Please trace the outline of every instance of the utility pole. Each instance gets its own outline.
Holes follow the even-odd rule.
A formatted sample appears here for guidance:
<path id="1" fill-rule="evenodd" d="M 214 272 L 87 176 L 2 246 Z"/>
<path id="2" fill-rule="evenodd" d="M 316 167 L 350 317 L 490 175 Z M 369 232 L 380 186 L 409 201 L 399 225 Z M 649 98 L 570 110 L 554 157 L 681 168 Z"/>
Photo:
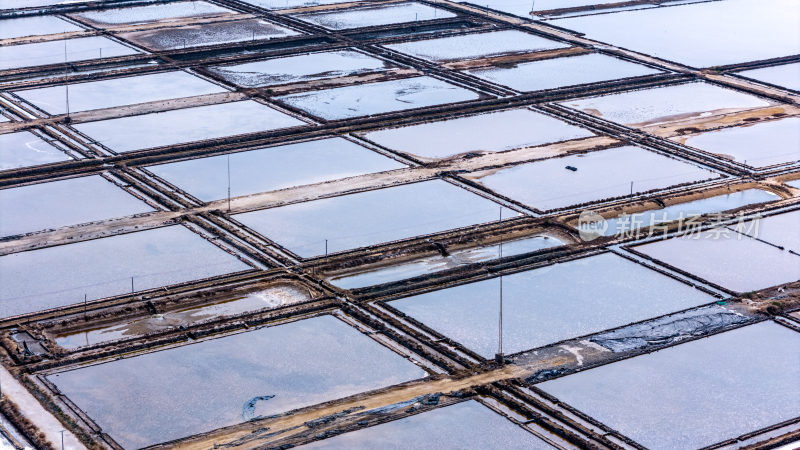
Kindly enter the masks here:
<path id="1" fill-rule="evenodd" d="M 64 450 L 64 432 L 67 431 L 62 429 L 60 432 L 61 434 L 61 450 Z"/>
<path id="2" fill-rule="evenodd" d="M 135 293 L 134 286 L 134 278 L 132 275 L 131 280 L 131 293 L 132 299 L 136 299 L 135 298 L 134 291 Z"/>
<path id="3" fill-rule="evenodd" d="M 328 260 L 328 239 L 325 239 L 325 261 L 327 264 Z"/>
<path id="4" fill-rule="evenodd" d="M 87 318 L 87 301 L 88 297 L 86 293 L 84 295 L 84 320 L 88 319 Z"/>
<path id="5" fill-rule="evenodd" d="M 231 187 L 230 166 L 230 154 L 228 154 L 227 157 L 227 186 L 228 208 L 228 213 L 230 213 L 231 205 Z"/>
<path id="6" fill-rule="evenodd" d="M 498 332 L 499 342 L 498 351 L 495 357 L 496 362 L 501 365 L 505 363 L 504 353 L 503 352 L 503 329 L 502 331 L 503 323 L 503 276 L 501 272 L 499 279 L 499 328 Z M 501 260 L 503 256 L 503 239 L 501 233 L 501 237 L 499 249 L 499 256 Z M 502 225 L 502 207 L 501 205 L 499 216 L 499 224 Z"/>

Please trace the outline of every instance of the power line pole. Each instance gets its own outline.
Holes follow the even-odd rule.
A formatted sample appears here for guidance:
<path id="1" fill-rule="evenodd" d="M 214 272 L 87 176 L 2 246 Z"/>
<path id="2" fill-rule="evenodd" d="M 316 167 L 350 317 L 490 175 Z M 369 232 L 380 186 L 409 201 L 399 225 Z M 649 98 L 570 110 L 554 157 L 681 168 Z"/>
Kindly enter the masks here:
<path id="1" fill-rule="evenodd" d="M 230 154 L 228 154 L 227 157 L 227 188 L 228 208 L 228 213 L 230 213 L 231 207 L 231 187 L 230 166 Z"/>

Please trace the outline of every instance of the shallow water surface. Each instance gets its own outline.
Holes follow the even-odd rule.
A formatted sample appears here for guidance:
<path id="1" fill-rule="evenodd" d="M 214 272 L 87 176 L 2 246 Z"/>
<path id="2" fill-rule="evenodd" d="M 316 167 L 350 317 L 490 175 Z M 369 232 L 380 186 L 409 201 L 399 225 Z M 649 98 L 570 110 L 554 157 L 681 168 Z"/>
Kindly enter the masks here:
<path id="1" fill-rule="evenodd" d="M 0 273 L 4 273 L 4 281 L 0 285 L 0 317 L 4 317 L 83 302 L 86 294 L 88 301 L 131 292 L 131 276 L 136 291 L 160 287 L 250 269 L 245 263 L 210 243 L 195 233 L 181 226 L 170 226 L 161 228 L 0 256 Z"/>
<path id="2" fill-rule="evenodd" d="M 79 13 L 75 15 L 101 25 L 116 25 L 149 22 L 167 19 L 177 19 L 229 13 L 235 12 L 205 1 L 180 1 L 176 2 L 119 8 L 103 9 Z"/>
<path id="3" fill-rule="evenodd" d="M 246 41 L 272 39 L 299 35 L 300 33 L 285 27 L 274 24 L 265 20 L 253 19 L 244 20 L 228 21 L 141 31 L 121 34 L 121 37 L 152 50 L 167 50 L 205 46 Z"/>
<path id="4" fill-rule="evenodd" d="M 755 69 L 737 72 L 738 75 L 789 89 L 796 91 L 800 91 L 800 63 L 793 63 L 776 66 L 772 66 L 759 69 Z"/>
<path id="5" fill-rule="evenodd" d="M 0 23 L 0 40 L 4 39 L 69 32 L 82 31 L 83 28 L 68 21 L 64 20 L 57 16 L 46 15 L 44 16 L 33 16 L 10 19 L 3 19 Z"/>
<path id="6" fill-rule="evenodd" d="M 47 142 L 35 134 L 25 131 L 4 134 L 0 134 L 0 170 L 7 170 L 69 160 L 71 159 L 68 155 Z"/>
<path id="7" fill-rule="evenodd" d="M 770 321 L 765 321 L 644 355 L 610 364 L 543 383 L 537 387 L 617 430 L 641 444 L 652 449 L 699 448 L 742 435 L 797 416 L 800 411 L 800 350 L 800 334 Z"/>
<path id="8" fill-rule="evenodd" d="M 338 252 L 447 230 L 497 220 L 501 206 L 483 197 L 441 180 L 432 180 L 305 202 L 235 215 L 236 219 L 258 232 L 284 246 L 299 256 L 306 258 L 325 254 L 326 239 L 329 253 Z M 512 213 L 507 211 L 505 217 L 512 217 Z"/>
<path id="9" fill-rule="evenodd" d="M 72 62 L 137 54 L 137 50 L 101 36 L 87 37 L 0 47 L 0 70 L 62 63 L 66 61 Z M 66 44 L 66 59 L 65 56 L 65 42 Z"/>
<path id="10" fill-rule="evenodd" d="M 456 15 L 448 11 L 415 2 L 408 2 L 382 6 L 363 8 L 353 8 L 341 11 L 294 15 L 299 19 L 330 29 L 337 30 L 402 23 L 455 17 Z"/>
<path id="11" fill-rule="evenodd" d="M 416 77 L 306 92 L 277 97 L 275 99 L 328 120 L 335 120 L 419 108 L 436 105 L 472 100 L 479 98 L 477 93 L 428 76 Z"/>
<path id="12" fill-rule="evenodd" d="M 231 154 L 189 160 L 147 167 L 150 171 L 183 189 L 203 201 L 209 201 L 227 198 L 228 158 L 230 163 L 231 196 L 239 196 L 338 179 L 359 175 L 402 168 L 402 164 L 347 140 L 337 137 Z"/>
<path id="13" fill-rule="evenodd" d="M 469 70 L 466 72 L 479 78 L 523 92 L 543 90 L 648 75 L 660 73 L 660 71 L 649 67 L 597 53 L 520 63 L 512 67 L 498 67 Z"/>
<path id="14" fill-rule="evenodd" d="M 715 298 L 698 290 L 615 254 L 606 253 L 503 277 L 503 309 L 504 351 L 510 354 L 569 339 L 703 304 L 713 302 Z M 451 338 L 484 357 L 491 358 L 497 350 L 500 278 L 495 278 L 392 301 L 389 304 L 446 336 Z"/>
<path id="15" fill-rule="evenodd" d="M 470 34 L 385 45 L 387 48 L 419 58 L 431 61 L 443 62 L 492 57 L 511 54 L 524 53 L 568 47 L 570 45 L 515 30 L 505 30 L 485 33 L 476 33 Z"/>
<path id="16" fill-rule="evenodd" d="M 260 416 L 271 415 L 423 377 L 426 372 L 331 315 L 312 318 L 209 340 L 52 375 L 48 378 L 120 444 L 127 448 L 141 447 L 238 423 Z"/>

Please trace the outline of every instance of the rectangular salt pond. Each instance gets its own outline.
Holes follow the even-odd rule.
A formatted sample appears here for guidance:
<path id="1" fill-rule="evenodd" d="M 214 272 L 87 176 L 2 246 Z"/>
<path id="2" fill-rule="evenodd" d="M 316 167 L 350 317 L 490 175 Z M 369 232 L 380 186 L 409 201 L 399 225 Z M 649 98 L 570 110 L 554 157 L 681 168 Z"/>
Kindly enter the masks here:
<path id="1" fill-rule="evenodd" d="M 401 168 L 405 165 L 342 138 L 337 137 L 225 155 L 190 160 L 148 167 L 150 171 L 205 202 L 226 198 L 228 185 L 228 157 L 230 162 L 231 195 L 235 197 L 274 190 Z"/>
<path id="2" fill-rule="evenodd" d="M 268 86 L 350 76 L 384 71 L 394 66 L 391 63 L 353 50 L 339 50 L 337 51 L 311 53 L 295 56 L 284 57 L 233 65 L 212 67 L 208 69 L 217 74 L 227 81 L 243 87 L 250 87 Z"/>
<path id="3" fill-rule="evenodd" d="M 0 20 L 0 40 L 5 39 L 29 36 L 61 33 L 68 32 L 83 31 L 83 28 L 65 20 L 57 16 L 46 15 L 44 16 L 34 16 L 11 19 L 4 19 Z"/>
<path id="4" fill-rule="evenodd" d="M 528 19 L 531 19 L 531 6 L 533 5 L 535 11 L 543 11 L 556 9 L 569 8 L 593 5 L 598 5 L 610 3 L 619 3 L 621 0 L 537 0 L 534 2 L 530 2 L 518 0 L 464 0 L 459 3 L 469 3 L 477 6 L 480 8 L 486 8 L 487 6 L 491 9 Z"/>
<path id="5" fill-rule="evenodd" d="M 258 416 L 268 416 L 427 376 L 423 370 L 336 318 L 326 315 L 203 341 L 166 350 L 144 354 L 47 376 L 57 387 L 124 448 L 138 448 L 243 422 Z"/>
<path id="6" fill-rule="evenodd" d="M 756 189 L 745 190 L 677 204 L 663 208 L 611 218 L 604 220 L 608 225 L 603 235 L 610 236 L 620 233 L 631 233 L 635 228 L 644 227 L 680 220 L 685 220 L 694 216 L 716 213 L 736 209 L 748 205 L 779 200 L 780 196 L 768 191 Z M 591 232 L 591 228 L 585 228 L 583 232 Z"/>
<path id="7" fill-rule="evenodd" d="M 134 288 L 139 291 L 245 270 L 251 268 L 238 259 L 208 242 L 204 238 L 181 226 L 161 228 L 0 256 L 0 268 L 4 281 L 0 286 L 0 318 L 83 302 L 85 295 L 92 300 L 131 292 L 131 277 L 134 277 Z"/>
<path id="8" fill-rule="evenodd" d="M 71 159 L 68 155 L 47 142 L 35 134 L 25 131 L 4 134 L 0 134 L 0 171 L 39 165 L 69 160 Z"/>
<path id="9" fill-rule="evenodd" d="M 555 25 L 586 34 L 588 38 L 695 67 L 708 67 L 768 59 L 800 53 L 800 35 L 797 31 L 797 25 L 800 21 L 800 3 L 794 0 L 774 0 L 766 3 L 760 0 L 727 0 L 723 2 L 707 2 L 586 16 L 552 21 Z"/>
<path id="10" fill-rule="evenodd" d="M 628 195 L 641 193 L 686 183 L 718 178 L 718 173 L 667 156 L 632 146 L 625 146 L 585 153 L 542 160 L 469 176 L 479 183 L 500 194 L 542 211 L 557 209 L 579 204 Z M 567 166 L 575 167 L 578 171 L 566 170 Z"/>
<path id="11" fill-rule="evenodd" d="M 764 167 L 773 165 L 800 161 L 800 117 L 791 117 L 783 119 L 764 122 L 758 122 L 751 125 L 724 128 L 687 137 L 676 137 L 671 140 L 682 141 L 686 145 L 708 152 L 716 154 L 725 159 L 731 159 L 755 167 Z"/>
<path id="12" fill-rule="evenodd" d="M 0 46 L 0 70 L 65 63 L 65 40 L 59 40 L 19 45 L 5 46 Z M 66 40 L 67 54 L 67 62 L 73 62 L 138 54 L 138 51 L 108 38 L 99 36 L 86 37 Z"/>
<path id="13" fill-rule="evenodd" d="M 759 69 L 755 69 L 739 72 L 736 74 L 744 77 L 796 91 L 800 91 L 800 63 L 793 63 L 776 66 L 772 66 Z"/>
<path id="14" fill-rule="evenodd" d="M 375 268 L 360 273 L 337 276 L 329 279 L 332 285 L 345 289 L 351 289 L 387 283 L 454 268 L 465 265 L 496 259 L 500 257 L 500 243 L 496 244 L 453 251 L 447 256 L 434 256 Z M 502 252 L 503 257 L 519 255 L 557 246 L 564 245 L 559 239 L 545 235 L 521 239 L 503 243 Z"/>
<path id="15" fill-rule="evenodd" d="M 256 6 L 268 9 L 287 9 L 300 8 L 351 2 L 353 0 L 242 0 L 246 3 Z"/>
<path id="16" fill-rule="evenodd" d="M 757 219 L 757 226 L 755 222 L 740 223 L 730 227 L 731 228 L 758 239 L 800 254 L 800 209 L 795 211 L 773 215 Z"/>
<path id="17" fill-rule="evenodd" d="M 380 130 L 366 133 L 364 137 L 382 146 L 417 157 L 430 158 L 443 158 L 471 152 L 486 151 L 504 151 L 593 136 L 590 131 L 528 109 L 514 109 L 410 126 Z"/>
<path id="18" fill-rule="evenodd" d="M 226 14 L 234 14 L 235 12 L 208 2 L 200 1 L 181 1 L 177 2 L 139 6 L 95 10 L 76 14 L 74 15 L 100 26 L 132 24 L 172 19 L 179 19 L 193 17 L 212 16 Z"/>
<path id="19" fill-rule="evenodd" d="M 255 40 L 273 39 L 299 35 L 300 33 L 285 27 L 264 20 L 254 19 L 227 21 L 141 31 L 122 34 L 122 38 L 128 40 L 155 51 L 189 48 Z"/>
<path id="20" fill-rule="evenodd" d="M 216 104 L 113 119 L 75 124 L 75 128 L 116 152 L 124 152 L 169 145 L 304 125 L 304 122 L 258 102 L 248 100 L 229 103 Z"/>
<path id="21" fill-rule="evenodd" d="M 474 92 L 428 76 L 416 77 L 306 92 L 277 97 L 279 101 L 308 112 L 313 115 L 329 120 L 336 120 L 411 109 L 478 99 L 479 95 Z"/>
<path id="22" fill-rule="evenodd" d="M 217 318 L 236 315 L 290 305 L 310 300 L 309 291 L 298 286 L 286 284 L 275 286 L 234 299 L 202 306 L 191 307 L 133 319 L 122 320 L 94 329 L 55 336 L 55 342 L 61 347 L 70 349 L 123 339 L 141 337 L 153 332 L 170 330 Z"/>
<path id="23" fill-rule="evenodd" d="M 0 237 L 25 233 L 106 219 L 121 217 L 152 211 L 151 207 L 99 175 L 93 175 L 0 190 L 0 209 L 3 213 L 0 217 Z"/>
<path id="24" fill-rule="evenodd" d="M 503 349 L 510 354 L 574 338 L 677 311 L 713 302 L 715 297 L 612 253 L 606 253 L 503 277 Z M 497 350 L 500 278 L 495 278 L 392 301 L 390 305 L 488 359 L 493 357 Z"/>
<path id="25" fill-rule="evenodd" d="M 602 422 L 650 449 L 700 448 L 732 438 L 796 417 L 800 414 L 800 364 L 800 333 L 768 321 L 733 330 L 539 384 L 539 388 Z"/>
<path id="26" fill-rule="evenodd" d="M 340 30 L 364 27 L 386 25 L 455 17 L 456 15 L 448 11 L 415 2 L 407 2 L 382 6 L 363 8 L 353 8 L 341 11 L 318 13 L 301 14 L 293 16 L 299 19 L 329 29 Z"/>
<path id="27" fill-rule="evenodd" d="M 800 280 L 800 256 L 788 252 L 726 228 L 718 228 L 709 231 L 654 242 L 634 247 L 636 251 L 735 292 L 741 293 L 759 290 Z"/>
<path id="28" fill-rule="evenodd" d="M 685 84 L 639 90 L 603 96 L 564 101 L 560 104 L 610 121 L 632 126 L 644 126 L 664 122 L 718 114 L 735 110 L 742 110 L 770 106 L 770 102 L 755 96 L 703 82 L 696 82 Z"/>
<path id="29" fill-rule="evenodd" d="M 172 71 L 159 73 L 70 84 L 69 88 L 69 112 L 76 112 L 179 98 L 223 92 L 228 92 L 225 88 L 183 71 Z M 62 85 L 19 91 L 14 93 L 50 114 L 66 114 L 66 86 Z"/>
<path id="30" fill-rule="evenodd" d="M 488 222 L 497 219 L 501 206 L 480 196 L 441 180 L 433 180 L 311 201 L 235 215 L 236 219 L 258 232 L 282 245 L 301 257 L 308 258 L 324 254 L 327 243 L 328 252 L 333 253 Z M 506 210 L 507 217 L 513 216 Z"/>
<path id="31" fill-rule="evenodd" d="M 543 90 L 634 77 L 656 74 L 661 71 L 598 53 L 589 54 L 520 63 L 510 67 L 498 67 L 469 70 L 466 72 L 479 78 L 523 92 Z"/>
<path id="32" fill-rule="evenodd" d="M 385 45 L 387 48 L 419 58 L 427 60 L 440 62 L 493 57 L 502 55 L 533 52 L 568 47 L 570 45 L 515 30 L 505 30 L 493 32 L 470 34 Z"/>
<path id="33" fill-rule="evenodd" d="M 553 448 L 529 432 L 474 400 L 468 400 L 463 402 L 406 417 L 401 419 L 346 433 L 298 447 L 302 449 L 415 449 L 435 449 L 446 443 L 446 448 L 473 449 L 489 449 L 493 448 L 542 450 Z"/>

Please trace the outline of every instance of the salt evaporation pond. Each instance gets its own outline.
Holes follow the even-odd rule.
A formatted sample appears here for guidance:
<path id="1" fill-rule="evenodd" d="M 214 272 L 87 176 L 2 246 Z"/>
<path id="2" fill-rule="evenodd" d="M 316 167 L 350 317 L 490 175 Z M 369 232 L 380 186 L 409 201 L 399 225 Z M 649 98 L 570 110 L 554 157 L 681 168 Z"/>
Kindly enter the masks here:
<path id="1" fill-rule="evenodd" d="M 632 146 L 626 146 L 574 155 L 547 159 L 519 165 L 497 171 L 468 176 L 488 188 L 507 197 L 543 211 L 628 195 L 641 193 L 686 183 L 719 178 L 717 173 L 673 158 Z M 566 166 L 575 167 L 577 171 L 567 170 Z"/>
<path id="2" fill-rule="evenodd" d="M 503 277 L 503 350 L 510 354 L 589 334 L 715 301 L 715 297 L 615 254 L 607 253 L 510 275 Z M 497 350 L 500 278 L 486 280 L 392 301 L 390 305 L 486 358 L 492 358 Z"/>
<path id="3" fill-rule="evenodd" d="M 794 0 L 774 0 L 766 3 L 760 0 L 731 0 L 723 2 L 706 2 L 620 12 L 554 20 L 552 24 L 585 34 L 589 38 L 643 53 L 695 67 L 707 67 L 761 60 L 792 55 L 800 53 L 800 35 L 797 31 L 797 25 L 800 21 L 800 3 Z"/>
<path id="4" fill-rule="evenodd" d="M 678 220 L 686 220 L 694 216 L 716 213 L 736 209 L 748 205 L 779 200 L 780 196 L 768 191 L 760 189 L 747 189 L 739 191 L 677 204 L 662 208 L 611 218 L 604 220 L 608 225 L 603 235 L 610 236 L 621 233 L 631 233 L 636 228 L 666 223 Z M 583 232 L 592 232 L 591 228 L 586 228 Z"/>
<path id="5" fill-rule="evenodd" d="M 398 169 L 405 165 L 342 138 L 337 137 L 225 155 L 195 159 L 148 167 L 151 172 L 163 178 L 203 201 L 210 201 L 226 198 L 228 185 L 228 159 L 230 163 L 231 196 L 239 196 L 338 179 L 370 173 Z"/>
<path id="6" fill-rule="evenodd" d="M 250 100 L 166 111 L 99 121 L 75 124 L 74 127 L 105 146 L 117 152 L 126 152 L 141 149 L 223 137 L 304 125 L 302 121 L 263 104 Z"/>
<path id="7" fill-rule="evenodd" d="M 496 259 L 500 257 L 500 243 L 496 244 L 453 251 L 447 256 L 436 256 L 398 263 L 383 267 L 379 267 L 358 273 L 341 275 L 330 278 L 331 284 L 344 289 L 352 289 L 392 282 L 467 265 Z M 503 257 L 514 256 L 563 245 L 562 240 L 546 235 L 520 239 L 503 243 L 502 250 Z"/>
<path id="8" fill-rule="evenodd" d="M 493 32 L 468 34 L 442 38 L 430 39 L 386 45 L 387 48 L 419 58 L 431 61 L 443 62 L 492 57 L 511 54 L 534 52 L 538 51 L 569 47 L 570 45 L 516 30 L 505 30 Z"/>
<path id="9" fill-rule="evenodd" d="M 268 9 L 290 9 L 334 4 L 351 2 L 353 0 L 246 0 L 245 3 Z"/>
<path id="10" fill-rule="evenodd" d="M 673 138 L 673 140 L 685 140 L 684 144 L 755 167 L 764 167 L 779 164 L 800 161 L 800 117 L 790 117 L 784 119 L 765 122 L 760 122 L 750 125 L 725 128 L 695 135 L 688 138 Z"/>
<path id="11" fill-rule="evenodd" d="M 0 256 L 0 270 L 4 275 L 4 281 L 0 286 L 0 318 L 83 302 L 85 295 L 92 300 L 131 292 L 131 276 L 134 280 L 134 289 L 138 291 L 246 270 L 250 267 L 233 256 L 210 243 L 195 233 L 181 226 L 161 228 Z"/>
<path id="12" fill-rule="evenodd" d="M 116 25 L 140 23 L 169 19 L 176 19 L 226 14 L 235 12 L 204 1 L 180 1 L 177 2 L 139 6 L 95 10 L 76 14 L 76 16 L 99 25 Z"/>
<path id="13" fill-rule="evenodd" d="M 441 449 L 443 444 L 448 448 L 468 449 L 511 448 L 539 450 L 554 448 L 527 431 L 474 400 L 469 400 L 457 404 L 439 408 L 426 412 L 314 442 L 298 447 L 304 449 L 403 449 L 436 450 Z"/>
<path id="14" fill-rule="evenodd" d="M 699 117 L 734 110 L 741 110 L 769 106 L 771 103 L 758 97 L 703 82 L 693 82 L 684 84 L 653 88 L 567 101 L 560 103 L 565 106 L 585 112 L 610 121 L 633 126 L 644 126 L 662 122 Z"/>
<path id="15" fill-rule="evenodd" d="M 791 187 L 793 187 L 799 189 L 800 189 L 800 180 L 795 180 L 793 181 L 789 181 L 784 184 L 786 184 Z"/>
<path id="16" fill-rule="evenodd" d="M 242 87 L 252 87 L 267 86 L 349 76 L 384 71 L 394 66 L 386 61 L 352 50 L 340 50 L 336 51 L 311 53 L 295 56 L 284 57 L 233 65 L 212 67 L 208 69 L 228 81 Z"/>
<path id="17" fill-rule="evenodd" d="M 606 365 L 536 385 L 541 389 L 609 426 L 650 449 L 700 448 L 732 438 L 796 417 L 800 414 L 800 352 L 800 334 L 768 321 L 729 331 L 648 354 Z"/>
<path id="18" fill-rule="evenodd" d="M 759 69 L 755 69 L 738 72 L 737 75 L 743 76 L 755 80 L 789 89 L 796 91 L 800 91 L 800 63 L 793 63 L 776 66 L 772 66 Z"/>
<path id="19" fill-rule="evenodd" d="M 372 26 L 386 25 L 455 17 L 456 15 L 448 11 L 414 2 L 396 4 L 365 8 L 353 8 L 341 11 L 303 14 L 295 15 L 298 19 L 333 30 L 340 30 Z"/>
<path id="20" fill-rule="evenodd" d="M 0 134 L 0 170 L 7 170 L 39 165 L 69 160 L 71 159 L 68 155 L 61 151 L 38 136 L 32 133 L 24 131 L 5 134 Z"/>
<path id="21" fill-rule="evenodd" d="M 84 31 L 81 27 L 55 16 L 34 16 L 9 19 L 2 19 L 0 30 L 0 39 L 7 39 L 38 35 L 54 34 L 58 33 L 69 32 Z"/>
<path id="22" fill-rule="evenodd" d="M 600 5 L 610 3 L 619 3 L 621 0 L 537 0 L 534 2 L 530 2 L 518 0 L 483 0 L 479 1 L 471 0 L 464 0 L 459 3 L 470 3 L 481 8 L 489 7 L 491 9 L 528 19 L 531 19 L 531 6 L 533 5 L 535 11 L 544 11 L 556 9 L 569 8 L 593 5 Z"/>
<path id="23" fill-rule="evenodd" d="M 108 325 L 85 331 L 64 334 L 55 336 L 55 342 L 61 347 L 70 349 L 123 339 L 141 337 L 153 332 L 175 329 L 181 326 L 187 326 L 200 322 L 217 318 L 276 308 L 310 300 L 309 291 L 296 286 L 288 285 L 272 286 L 234 299 L 207 305 L 191 307 L 133 319 L 121 320 Z"/>
<path id="24" fill-rule="evenodd" d="M 54 228 L 100 220 L 127 216 L 153 210 L 148 205 L 99 175 L 92 175 L 0 190 L 0 209 L 3 213 L 0 217 L 0 236 L 7 236 Z"/>
<path id="25" fill-rule="evenodd" d="M 256 40 L 274 39 L 299 35 L 300 33 L 285 27 L 274 24 L 265 20 L 255 19 L 227 21 L 141 31 L 121 34 L 120 37 L 156 51 L 205 46 Z"/>
<path id="26" fill-rule="evenodd" d="M 655 259 L 735 292 L 750 292 L 800 280 L 800 256 L 793 254 L 726 228 L 718 228 L 702 233 L 691 233 L 685 236 L 655 242 L 635 247 L 634 250 Z"/>
<path id="27" fill-rule="evenodd" d="M 322 199 L 235 215 L 236 219 L 263 235 L 277 242 L 303 258 L 307 258 L 324 254 L 326 241 L 329 253 L 338 252 L 497 220 L 501 206 L 480 196 L 441 180 L 428 181 Z M 507 217 L 512 217 L 513 213 L 506 210 Z"/>
<path id="28" fill-rule="evenodd" d="M 338 319 L 325 315 L 136 356 L 48 376 L 49 380 L 124 448 L 138 448 L 235 424 L 260 416 L 267 416 L 423 377 L 426 372 Z"/>
<path id="29" fill-rule="evenodd" d="M 313 91 L 276 97 L 277 100 L 327 120 L 335 120 L 419 108 L 436 105 L 472 100 L 479 98 L 477 93 L 428 76 L 417 77 Z"/>
<path id="30" fill-rule="evenodd" d="M 4 10 L 7 9 L 15 9 L 23 7 L 34 7 L 50 5 L 54 5 L 62 3 L 66 3 L 66 0 L 0 0 L 0 9 Z"/>
<path id="31" fill-rule="evenodd" d="M 795 211 L 773 215 L 757 219 L 757 225 L 753 221 L 742 223 L 738 223 L 730 228 L 732 228 L 750 236 L 769 243 L 795 252 L 800 254 L 800 209 Z"/>
<path id="32" fill-rule="evenodd" d="M 103 58 L 107 58 L 137 54 L 137 50 L 101 36 L 94 36 L 64 40 L 51 41 L 9 46 L 0 46 L 0 70 L 65 63 L 64 47 L 66 41 L 67 53 L 66 62 L 73 62 Z"/>
<path id="33" fill-rule="evenodd" d="M 375 131 L 366 133 L 364 137 L 382 146 L 414 156 L 426 158 L 442 158 L 475 151 L 502 151 L 594 136 L 590 131 L 528 109 L 515 109 L 505 111 L 482 114 L 449 120 Z"/>
<path id="34" fill-rule="evenodd" d="M 183 71 L 173 71 L 71 84 L 69 86 L 69 112 L 76 112 L 194 96 L 223 92 L 228 92 L 225 88 Z M 50 114 L 66 114 L 66 86 L 61 85 L 18 91 L 14 93 Z"/>
<path id="35" fill-rule="evenodd" d="M 645 66 L 597 53 L 527 62 L 517 64 L 512 67 L 498 67 L 469 70 L 468 73 L 482 79 L 523 92 L 543 90 L 634 77 L 656 74 L 661 71 Z"/>

